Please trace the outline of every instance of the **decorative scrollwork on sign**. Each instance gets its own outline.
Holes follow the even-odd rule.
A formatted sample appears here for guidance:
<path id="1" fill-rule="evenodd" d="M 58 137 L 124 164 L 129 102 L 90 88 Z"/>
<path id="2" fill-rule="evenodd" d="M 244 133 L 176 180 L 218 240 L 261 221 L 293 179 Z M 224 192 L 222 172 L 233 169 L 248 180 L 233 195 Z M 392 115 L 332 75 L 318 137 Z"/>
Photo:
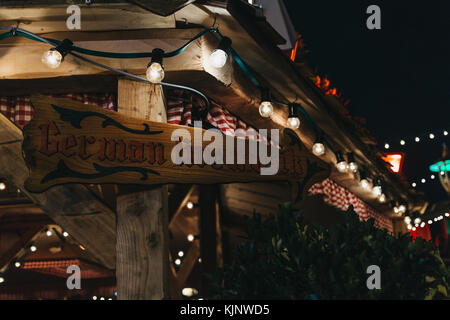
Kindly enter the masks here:
<path id="1" fill-rule="evenodd" d="M 52 107 L 60 114 L 60 118 L 62 121 L 71 122 L 72 126 L 78 129 L 82 129 L 81 124 L 82 120 L 88 117 L 98 117 L 106 120 L 102 124 L 103 129 L 108 126 L 114 126 L 120 129 L 130 133 L 137 134 L 149 135 L 156 134 L 160 134 L 164 131 L 150 131 L 149 125 L 145 123 L 141 124 L 146 128 L 143 130 L 137 130 L 129 128 L 125 126 L 113 119 L 101 113 L 90 111 L 91 112 L 77 111 L 63 108 L 52 104 Z"/>

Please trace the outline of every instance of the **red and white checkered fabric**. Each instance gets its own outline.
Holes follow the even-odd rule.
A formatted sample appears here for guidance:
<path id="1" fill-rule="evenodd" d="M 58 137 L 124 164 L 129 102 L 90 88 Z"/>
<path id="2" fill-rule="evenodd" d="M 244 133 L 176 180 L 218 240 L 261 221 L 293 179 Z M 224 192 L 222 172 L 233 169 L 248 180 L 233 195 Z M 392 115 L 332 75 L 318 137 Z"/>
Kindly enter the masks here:
<path id="1" fill-rule="evenodd" d="M 366 220 L 373 217 L 375 221 L 374 225 L 379 229 L 387 229 L 389 233 L 393 233 L 393 225 L 392 220 L 376 211 L 355 195 L 343 187 L 342 187 L 330 179 L 326 179 L 313 185 L 309 191 L 312 194 L 320 194 L 324 195 L 324 201 L 330 205 L 342 210 L 346 211 L 350 205 L 353 205 L 355 212 L 357 213 L 361 220 Z"/>
<path id="2" fill-rule="evenodd" d="M 0 97 L 0 112 L 4 115 L 19 127 L 22 128 L 34 117 L 34 111 L 31 105 L 29 96 L 20 96 L 18 97 Z M 116 105 L 114 95 L 110 94 L 105 94 L 73 94 L 61 95 L 57 97 L 66 97 L 82 103 L 101 107 L 110 110 L 115 110 Z"/>

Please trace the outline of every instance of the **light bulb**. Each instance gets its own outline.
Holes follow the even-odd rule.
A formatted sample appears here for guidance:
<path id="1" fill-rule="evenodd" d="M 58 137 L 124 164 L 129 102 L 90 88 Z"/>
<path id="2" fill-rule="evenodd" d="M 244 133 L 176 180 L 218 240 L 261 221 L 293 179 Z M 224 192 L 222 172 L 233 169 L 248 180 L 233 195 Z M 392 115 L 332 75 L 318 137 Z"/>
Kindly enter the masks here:
<path id="1" fill-rule="evenodd" d="M 387 143 L 384 145 L 385 149 L 389 149 L 390 145 Z"/>
<path id="2" fill-rule="evenodd" d="M 184 252 L 183 251 L 179 251 L 178 254 L 179 257 L 183 257 L 184 256 Z"/>
<path id="3" fill-rule="evenodd" d="M 411 218 L 408 216 L 407 215 L 404 219 L 404 221 L 406 224 L 410 224 L 411 222 Z"/>
<path id="4" fill-rule="evenodd" d="M 395 214 L 399 214 L 400 212 L 398 207 L 394 207 L 393 209 Z M 408 219 L 409 222 L 406 222 L 406 220 L 404 221 L 408 224 L 409 224 L 411 220 L 410 219 L 408 216 L 409 221 Z"/>
<path id="5" fill-rule="evenodd" d="M 429 136 L 430 139 L 434 139 L 435 137 L 433 133 L 430 133 Z"/>
<path id="6" fill-rule="evenodd" d="M 448 217 L 449 217 L 450 214 L 449 213 L 445 213 L 445 216 Z"/>
<path id="7" fill-rule="evenodd" d="M 0 182 L 0 190 L 5 190 L 6 188 L 6 184 L 4 182 Z"/>
<path id="8" fill-rule="evenodd" d="M 448 131 L 444 131 L 443 134 L 446 136 L 449 134 Z"/>
<path id="9" fill-rule="evenodd" d="M 177 265 L 180 265 L 181 264 L 181 260 L 179 259 L 177 259 L 173 262 Z"/>
<path id="10" fill-rule="evenodd" d="M 186 205 L 187 208 L 189 209 L 193 209 L 194 205 L 193 203 L 189 201 Z"/>
<path id="11" fill-rule="evenodd" d="M 337 164 L 337 168 L 339 172 L 344 173 L 348 171 L 349 166 L 347 162 L 346 161 L 342 161 L 338 163 Z"/>
<path id="12" fill-rule="evenodd" d="M 30 247 L 30 249 L 33 253 L 34 252 L 37 250 L 37 247 L 33 245 L 33 246 Z"/>
<path id="13" fill-rule="evenodd" d="M 298 117 L 289 117 L 287 121 L 287 126 L 291 129 L 295 130 L 295 129 L 299 128 L 300 124 L 300 121 Z"/>
<path id="14" fill-rule="evenodd" d="M 187 240 L 190 242 L 194 241 L 194 235 L 190 234 L 187 236 Z"/>
<path id="15" fill-rule="evenodd" d="M 415 188 L 417 185 L 414 181 L 412 184 L 412 188 L 413 186 Z"/>
<path id="16" fill-rule="evenodd" d="M 325 148 L 324 144 L 320 142 L 316 142 L 313 146 L 312 151 L 314 155 L 319 156 L 323 156 L 321 155 L 325 154 Z"/>
<path id="17" fill-rule="evenodd" d="M 370 188 L 370 184 L 368 180 L 364 178 L 359 182 L 361 183 L 361 187 L 366 190 L 369 190 Z"/>
<path id="18" fill-rule="evenodd" d="M 209 58 L 209 62 L 213 67 L 217 68 L 221 68 L 226 64 L 228 57 L 227 53 L 224 50 L 220 49 L 216 49 L 210 54 Z"/>
<path id="19" fill-rule="evenodd" d="M 162 66 L 159 62 L 152 62 L 148 67 L 147 69 L 146 76 L 149 81 L 153 83 L 158 83 L 162 81 L 164 77 L 164 70 Z"/>
<path id="20" fill-rule="evenodd" d="M 407 227 L 408 230 L 411 230 L 412 228 L 411 224 L 410 226 L 409 224 Z"/>
<path id="21" fill-rule="evenodd" d="M 93 296 L 92 298 L 93 300 L 97 300 L 97 296 Z"/>
<path id="22" fill-rule="evenodd" d="M 419 137 L 415 137 L 415 142 L 420 142 L 420 138 Z"/>
<path id="23" fill-rule="evenodd" d="M 422 222 L 420 225 L 421 229 L 422 228 L 427 224 L 424 222 Z"/>
<path id="24" fill-rule="evenodd" d="M 19 268 L 21 265 L 21 263 L 17 261 L 16 261 L 14 265 L 15 265 L 16 268 Z"/>
<path id="25" fill-rule="evenodd" d="M 64 237 L 68 237 L 69 236 L 68 232 L 64 231 L 63 234 Z"/>
<path id="26" fill-rule="evenodd" d="M 403 140 L 401 140 L 400 143 L 401 145 L 405 145 L 405 141 Z"/>
<path id="27" fill-rule="evenodd" d="M 422 178 L 421 181 L 421 183 L 426 183 L 426 179 Z"/>
<path id="28" fill-rule="evenodd" d="M 386 198 L 385 194 L 381 194 L 378 199 L 380 203 L 385 203 L 386 202 Z"/>
<path id="29" fill-rule="evenodd" d="M 421 219 L 420 218 L 416 218 L 415 220 L 414 218 L 414 223 L 418 225 L 419 224 L 421 223 Z"/>
<path id="30" fill-rule="evenodd" d="M 0 277 L 0 283 L 3 283 L 5 280 L 3 277 Z"/>
<path id="31" fill-rule="evenodd" d="M 49 230 L 48 231 L 47 229 L 46 234 L 49 238 L 52 234 L 53 233 Z"/>
<path id="32" fill-rule="evenodd" d="M 432 224 L 434 222 L 432 220 L 428 220 L 428 224 Z"/>
<path id="33" fill-rule="evenodd" d="M 416 231 L 416 227 L 412 227 L 411 231 L 412 229 L 412 231 Z"/>
<path id="34" fill-rule="evenodd" d="M 358 170 L 358 164 L 355 162 L 350 162 L 349 164 L 349 168 L 351 172 L 356 173 Z"/>
<path id="35" fill-rule="evenodd" d="M 63 57 L 61 53 L 53 48 L 43 54 L 41 61 L 48 67 L 54 69 L 59 67 L 63 59 Z"/>
<path id="36" fill-rule="evenodd" d="M 262 117 L 267 118 L 271 117 L 273 113 L 273 106 L 271 102 L 267 101 L 262 101 L 259 107 L 259 112 Z"/>
<path id="37" fill-rule="evenodd" d="M 182 291 L 182 295 L 187 297 L 191 297 L 198 294 L 198 290 L 197 290 L 193 288 L 183 288 Z"/>
<path id="38" fill-rule="evenodd" d="M 401 213 L 405 213 L 406 211 L 406 206 L 404 205 L 400 205 L 399 208 L 399 212 Z"/>
<path id="39" fill-rule="evenodd" d="M 372 190 L 372 193 L 376 196 L 380 196 L 382 194 L 382 190 L 381 186 L 377 186 L 379 185 L 375 186 L 374 186 Z"/>

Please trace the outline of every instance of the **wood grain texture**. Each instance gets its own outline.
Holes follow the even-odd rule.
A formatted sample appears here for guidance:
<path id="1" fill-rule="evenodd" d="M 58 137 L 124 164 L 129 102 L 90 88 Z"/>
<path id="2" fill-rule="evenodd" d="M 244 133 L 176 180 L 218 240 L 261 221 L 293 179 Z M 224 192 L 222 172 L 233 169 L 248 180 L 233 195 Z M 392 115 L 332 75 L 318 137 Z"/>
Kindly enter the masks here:
<path id="1" fill-rule="evenodd" d="M 83 185 L 71 184 L 56 187 L 39 194 L 26 191 L 24 184 L 30 173 L 23 159 L 21 146 L 23 138 L 21 130 L 0 113 L 0 175 L 21 189 L 27 197 L 41 208 L 53 221 L 61 226 L 83 245 L 100 263 L 110 269 L 115 269 L 115 215 L 108 207 Z"/>
<path id="2" fill-rule="evenodd" d="M 271 175 L 260 175 L 263 167 L 260 163 L 249 165 L 249 140 L 245 140 L 245 164 L 236 164 L 237 146 L 240 139 L 229 137 L 235 157 L 233 164 L 226 164 L 227 143 L 223 142 L 223 164 L 215 164 L 207 165 L 202 158 L 197 164 L 177 164 L 172 161 L 172 151 L 175 146 L 180 147 L 180 141 L 172 141 L 174 130 L 183 135 L 182 141 L 197 141 L 202 155 L 210 142 L 200 139 L 205 132 L 201 129 L 130 118 L 111 111 L 91 107 L 66 99 L 43 97 L 32 97 L 32 103 L 36 110 L 36 114 L 32 121 L 24 128 L 24 150 L 27 163 L 32 172 L 26 183 L 28 190 L 35 192 L 43 191 L 54 185 L 77 182 L 82 183 L 114 183 L 147 185 L 173 183 L 191 183 L 206 184 L 263 181 L 289 181 L 302 184 L 301 193 L 308 186 L 327 177 L 329 173 L 329 166 L 309 152 L 298 139 L 297 135 L 286 128 L 282 134 L 278 173 Z M 196 146 L 191 144 L 187 152 L 194 154 L 191 149 Z M 218 137 L 225 140 L 225 136 L 218 132 Z M 259 144 L 259 149 L 268 147 L 263 144 Z M 143 103 L 142 109 L 150 107 Z M 159 117 L 160 112 L 154 116 Z"/>
<path id="3" fill-rule="evenodd" d="M 117 261 L 116 275 L 119 300 L 165 299 L 169 297 L 169 261 L 168 238 L 168 191 L 167 186 L 158 187 L 151 190 L 143 190 L 136 192 L 127 192 L 126 186 L 121 186 L 122 194 L 117 199 L 117 243 L 116 247 Z M 164 97 L 161 86 L 124 79 L 119 79 L 118 92 L 119 113 L 127 116 L 160 122 L 166 122 L 166 111 Z"/>

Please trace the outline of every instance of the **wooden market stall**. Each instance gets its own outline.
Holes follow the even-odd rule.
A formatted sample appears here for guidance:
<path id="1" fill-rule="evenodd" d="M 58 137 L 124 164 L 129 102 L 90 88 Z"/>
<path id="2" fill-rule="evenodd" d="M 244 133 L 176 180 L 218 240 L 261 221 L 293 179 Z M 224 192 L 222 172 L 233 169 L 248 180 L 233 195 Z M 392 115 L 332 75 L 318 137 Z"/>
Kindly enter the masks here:
<path id="1" fill-rule="evenodd" d="M 102 293 L 89 289 L 82 296 L 118 294 L 118 299 L 148 299 L 181 298 L 182 288 L 197 288 L 201 297 L 207 293 L 207 281 L 201 275 L 232 259 L 232 249 L 243 230 L 243 216 L 258 212 L 264 215 L 275 214 L 279 202 L 292 201 L 292 194 L 301 194 L 301 208 L 312 222 L 333 223 L 339 221 L 339 210 L 345 210 L 352 204 L 361 219 L 374 218 L 377 226 L 395 234 L 406 231 L 401 221 L 406 211 L 393 212 L 400 205 L 411 211 L 420 211 L 425 206 L 422 198 L 391 170 L 371 137 L 343 112 L 345 108 L 340 100 L 317 85 L 315 76 L 304 62 L 295 61 L 295 55 L 277 48 L 286 41 L 265 19 L 260 9 L 241 0 L 219 1 L 137 1 L 139 5 L 121 1 L 95 1 L 90 5 L 81 5 L 81 30 L 67 30 L 67 0 L 46 1 L 0 1 L 0 25 L 8 35 L 0 39 L 0 178 L 5 182 L 7 191 L 0 191 L 0 272 L 7 281 L 0 285 L 0 297 L 17 291 L 7 278 L 15 262 L 32 259 L 24 250 L 49 228 L 68 233 L 72 243 L 57 254 L 46 254 L 33 260 L 64 268 L 64 261 L 74 261 L 102 280 Z M 68 181 L 37 192 L 25 187 L 31 171 L 22 154 L 23 127 L 39 117 L 33 105 L 37 95 L 45 95 L 49 102 L 64 99 L 78 108 L 84 105 L 105 117 L 116 119 L 137 119 L 169 128 L 176 125 L 188 127 L 197 119 L 227 135 L 234 136 L 236 130 L 285 129 L 289 116 L 289 103 L 297 103 L 301 126 L 293 129 L 302 148 L 302 157 L 318 164 L 324 174 L 314 180 L 306 171 L 297 185 L 283 180 L 264 182 L 260 179 L 244 181 L 252 183 L 207 184 L 209 177 L 200 174 L 188 181 L 186 170 L 177 172 L 181 185 L 175 178 L 154 186 L 125 184 L 109 180 L 93 183 L 83 180 Z M 165 83 L 179 86 L 159 85 L 131 78 L 129 74 L 145 78 L 150 55 L 136 57 L 129 53 L 152 53 L 155 48 L 177 53 L 163 59 Z M 39 61 L 51 45 L 36 40 L 33 35 L 60 43 L 69 38 L 80 51 L 67 54 L 58 68 L 51 69 Z M 223 36 L 232 39 L 226 61 L 221 69 L 213 66 L 208 57 L 220 45 Z M 361 170 L 341 172 L 336 165 L 339 152 L 351 156 Z M 271 92 L 273 111 L 271 117 L 261 117 L 260 104 L 266 89 Z M 381 180 L 386 201 L 360 183 L 364 177 L 374 186 Z M 324 154 L 316 157 L 311 150 L 320 137 L 326 141 Z M 119 59 L 117 53 L 131 55 Z M 217 182 L 233 182 L 223 177 Z M 39 298 L 55 297 L 50 293 Z M 94 51 L 104 54 L 85 55 Z M 70 250 L 74 246 L 84 252 Z M 64 235 L 59 241 L 65 243 Z"/>

